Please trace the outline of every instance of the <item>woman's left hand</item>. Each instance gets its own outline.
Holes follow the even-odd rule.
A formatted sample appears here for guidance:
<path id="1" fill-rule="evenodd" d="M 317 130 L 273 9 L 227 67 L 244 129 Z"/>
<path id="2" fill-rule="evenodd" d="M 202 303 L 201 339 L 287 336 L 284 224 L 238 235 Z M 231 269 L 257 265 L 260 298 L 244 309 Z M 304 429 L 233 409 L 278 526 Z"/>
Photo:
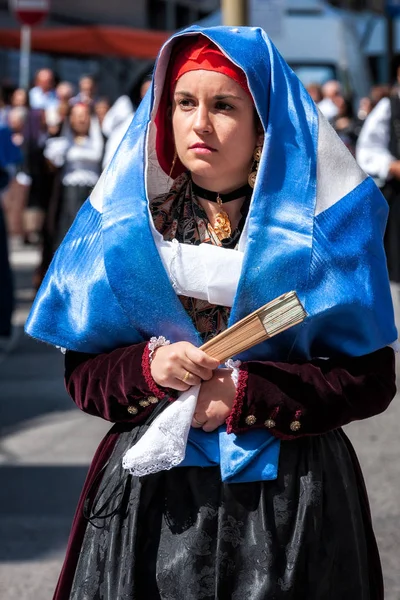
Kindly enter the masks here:
<path id="1" fill-rule="evenodd" d="M 202 382 L 192 424 L 193 428 L 201 428 L 207 432 L 213 431 L 223 424 L 231 412 L 236 394 L 236 389 L 231 377 L 231 369 L 217 369 L 214 373 L 212 379 Z"/>

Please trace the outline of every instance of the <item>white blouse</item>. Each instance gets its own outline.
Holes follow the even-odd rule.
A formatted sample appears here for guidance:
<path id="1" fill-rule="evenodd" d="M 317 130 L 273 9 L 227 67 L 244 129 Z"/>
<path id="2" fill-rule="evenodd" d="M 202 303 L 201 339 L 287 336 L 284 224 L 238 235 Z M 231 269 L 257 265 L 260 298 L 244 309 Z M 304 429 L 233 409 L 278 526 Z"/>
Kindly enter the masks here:
<path id="1" fill-rule="evenodd" d="M 66 186 L 95 186 L 100 176 L 104 142 L 100 127 L 97 118 L 92 118 L 90 127 L 89 134 L 76 141 L 69 127 L 64 127 L 61 137 L 51 138 L 47 141 L 44 153 L 45 157 L 57 167 L 63 167 L 62 178 L 62 184 Z"/>
<path id="2" fill-rule="evenodd" d="M 361 168 L 367 173 L 376 179 L 377 185 L 382 186 L 389 177 L 389 173 L 390 164 L 397 160 L 389 151 L 391 110 L 390 98 L 383 98 L 375 107 L 367 118 L 362 128 L 356 147 L 356 158 Z"/>

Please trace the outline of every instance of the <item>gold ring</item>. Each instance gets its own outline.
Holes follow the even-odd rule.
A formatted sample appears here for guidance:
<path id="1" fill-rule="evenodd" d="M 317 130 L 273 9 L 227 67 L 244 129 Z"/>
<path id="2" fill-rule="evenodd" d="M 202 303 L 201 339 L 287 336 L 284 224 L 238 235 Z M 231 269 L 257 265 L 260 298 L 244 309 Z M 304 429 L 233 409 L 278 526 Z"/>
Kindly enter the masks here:
<path id="1" fill-rule="evenodd" d="M 198 420 L 194 415 L 193 417 L 193 421 L 194 419 L 195 423 L 201 427 L 204 426 L 207 421 L 206 421 L 202 423 L 199 421 Z"/>
<path id="2" fill-rule="evenodd" d="M 188 371 L 187 370 L 182 380 L 184 382 L 186 382 L 189 376 L 190 376 L 190 372 Z"/>

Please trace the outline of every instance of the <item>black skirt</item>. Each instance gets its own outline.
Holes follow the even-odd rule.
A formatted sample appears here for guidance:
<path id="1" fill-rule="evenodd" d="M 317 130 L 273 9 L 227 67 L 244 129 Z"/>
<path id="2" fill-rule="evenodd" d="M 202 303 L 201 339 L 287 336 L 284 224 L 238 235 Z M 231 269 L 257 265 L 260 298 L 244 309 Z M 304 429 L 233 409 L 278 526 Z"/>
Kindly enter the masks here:
<path id="1" fill-rule="evenodd" d="M 60 245 L 66 234 L 74 221 L 75 217 L 90 194 L 94 186 L 78 185 L 74 185 L 66 186 L 62 185 L 61 190 L 60 206 L 58 208 L 55 242 L 55 249 Z"/>
<path id="2" fill-rule="evenodd" d="M 377 600 L 383 597 L 380 563 L 370 521 L 364 487 L 353 449 L 342 430 L 282 443 L 278 479 L 274 481 L 239 484 L 223 484 L 217 468 L 183 467 L 140 478 L 131 477 L 121 466 L 121 458 L 137 437 L 140 427 L 121 435 L 103 475 L 92 509 L 70 596 L 70 600 L 318 600 Z"/>

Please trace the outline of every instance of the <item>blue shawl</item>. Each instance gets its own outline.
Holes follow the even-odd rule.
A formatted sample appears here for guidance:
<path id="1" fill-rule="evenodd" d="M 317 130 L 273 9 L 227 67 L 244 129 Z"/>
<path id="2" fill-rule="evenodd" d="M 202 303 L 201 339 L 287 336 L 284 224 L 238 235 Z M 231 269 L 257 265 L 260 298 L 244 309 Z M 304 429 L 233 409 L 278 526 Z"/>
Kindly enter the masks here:
<path id="1" fill-rule="evenodd" d="M 156 65 L 153 81 L 112 161 L 83 207 L 55 256 L 36 298 L 26 325 L 27 334 L 46 342 L 80 352 L 99 353 L 161 335 L 174 341 L 187 340 L 199 346 L 200 336 L 176 295 L 157 251 L 147 198 L 168 190 L 168 182 L 158 163 L 154 148 L 156 114 L 170 54 L 175 41 L 183 36 L 201 33 L 211 39 L 245 73 L 265 134 L 264 148 L 249 212 L 240 243 L 244 254 L 243 267 L 230 318 L 231 325 L 268 301 L 290 290 L 296 290 L 309 316 L 304 323 L 235 357 L 244 360 L 281 360 L 367 354 L 392 343 L 397 338 L 382 239 L 388 211 L 385 200 L 372 180 L 364 174 L 316 107 L 300 82 L 263 31 L 258 28 L 201 27 L 195 26 L 175 34 L 161 49 Z M 242 434 L 234 442 L 246 455 L 241 464 L 248 464 L 246 450 L 251 434 Z M 262 478 L 259 470 L 251 478 Z M 263 439 L 271 440 L 267 430 Z"/>

